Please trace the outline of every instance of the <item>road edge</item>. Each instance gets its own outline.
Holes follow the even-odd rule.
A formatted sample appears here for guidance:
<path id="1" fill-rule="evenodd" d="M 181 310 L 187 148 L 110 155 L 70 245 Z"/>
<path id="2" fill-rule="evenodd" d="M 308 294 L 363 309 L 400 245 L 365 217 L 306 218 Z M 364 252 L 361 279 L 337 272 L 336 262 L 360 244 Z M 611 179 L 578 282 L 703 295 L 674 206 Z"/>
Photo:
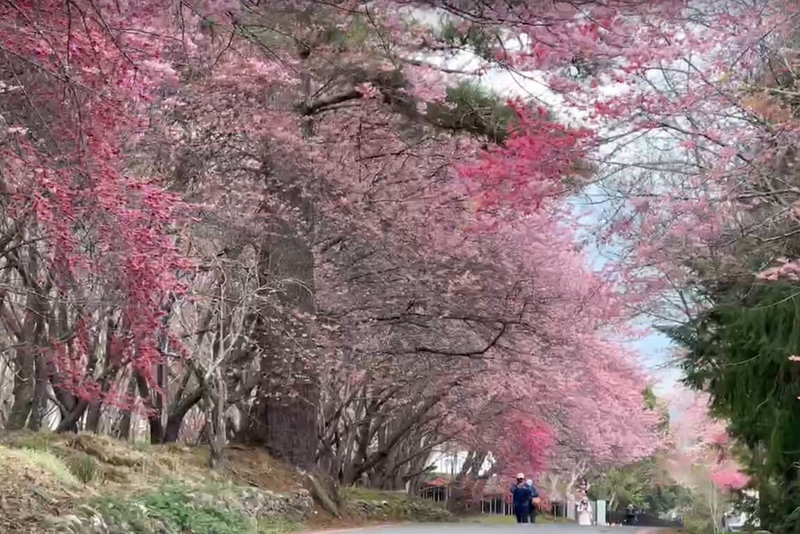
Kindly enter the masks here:
<path id="1" fill-rule="evenodd" d="M 413 522 L 388 522 L 384 523 L 378 523 L 354 527 L 307 531 L 302 531 L 298 534 L 332 534 L 356 532 L 363 531 L 368 529 L 388 527 L 393 527 L 414 524 Z"/>

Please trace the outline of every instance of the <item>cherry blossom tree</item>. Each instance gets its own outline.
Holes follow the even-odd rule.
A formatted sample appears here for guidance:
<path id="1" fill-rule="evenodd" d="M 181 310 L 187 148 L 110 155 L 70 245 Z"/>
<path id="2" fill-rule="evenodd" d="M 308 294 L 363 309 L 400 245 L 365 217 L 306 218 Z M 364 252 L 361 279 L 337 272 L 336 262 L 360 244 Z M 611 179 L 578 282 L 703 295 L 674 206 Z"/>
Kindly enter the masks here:
<path id="1" fill-rule="evenodd" d="M 5 270 L 21 283 L 22 294 L 5 290 L 3 302 L 4 326 L 16 345 L 15 365 L 18 370 L 9 427 L 22 428 L 34 409 L 31 427 L 38 427 L 48 394 L 47 378 L 52 378 L 61 414 L 60 429 L 73 428 L 88 406 L 108 398 L 125 403 L 124 396 L 113 387 L 115 378 L 125 367 L 151 381 L 152 365 L 162 358 L 159 348 L 164 342 L 164 309 L 183 289 L 176 273 L 189 266 L 177 249 L 169 229 L 180 216 L 181 198 L 164 190 L 152 177 L 138 177 L 125 168 L 123 150 L 144 127 L 141 113 L 155 89 L 175 79 L 171 66 L 161 59 L 167 43 L 147 34 L 161 35 L 166 28 L 163 18 L 153 16 L 158 6 L 145 1 L 121 12 L 89 2 L 59 3 L 14 2 L 0 7 L 2 18 L 2 152 Z"/>
<path id="2" fill-rule="evenodd" d="M 708 413 L 709 399 L 704 395 L 693 395 L 687 392 L 682 392 L 683 399 L 678 404 L 683 409 L 680 417 L 673 426 L 674 449 L 668 460 L 668 468 L 677 480 L 693 489 L 703 499 L 709 520 L 717 530 L 721 524 L 722 514 L 726 512 L 725 505 L 730 502 L 729 491 L 741 489 L 750 483 L 749 477 L 742 472 L 743 468 L 732 456 L 732 442 L 727 434 L 724 422 L 712 418 Z"/>
<path id="3" fill-rule="evenodd" d="M 339 72 L 323 89 L 333 94 L 330 101 L 322 97 L 301 107 L 302 115 L 313 121 L 312 134 L 300 139 L 290 123 L 273 120 L 274 124 L 287 124 L 281 141 L 306 142 L 313 169 L 322 169 L 328 178 L 320 191 L 306 193 L 316 197 L 317 214 L 328 213 L 325 225 L 329 233 L 318 235 L 317 298 L 319 316 L 327 323 L 325 335 L 317 339 L 334 359 L 326 368 L 343 366 L 344 380 L 358 380 L 350 391 L 357 391 L 364 377 L 354 371 L 370 369 L 369 362 L 376 362 L 384 373 L 421 373 L 422 385 L 430 374 L 432 358 L 439 359 L 453 374 L 453 382 L 437 380 L 433 390 L 460 387 L 453 360 L 485 360 L 512 328 L 523 330 L 533 326 L 520 319 L 518 306 L 552 316 L 537 337 L 554 339 L 534 342 L 531 351 L 555 342 L 567 347 L 571 340 L 562 323 L 570 315 L 569 306 L 542 308 L 549 301 L 558 301 L 558 295 L 515 303 L 504 288 L 495 297 L 477 282 L 492 269 L 478 260 L 506 253 L 517 266 L 506 269 L 511 284 L 524 265 L 547 265 L 535 255 L 516 259 L 512 252 L 530 247 L 521 241 L 522 232 L 506 232 L 494 248 L 482 250 L 488 219 L 479 220 L 474 239 L 432 232 L 441 228 L 470 229 L 475 203 L 463 204 L 464 185 L 450 173 L 454 154 L 462 154 L 467 164 L 471 154 L 478 154 L 479 145 L 462 137 L 446 142 L 421 129 L 421 136 L 408 138 L 414 131 L 394 133 L 393 125 L 420 118 L 402 102 L 388 109 L 375 97 L 382 92 L 365 86 L 333 98 L 338 84 L 344 83 Z M 577 304 L 588 318 L 599 312 L 611 319 L 613 306 L 601 280 L 588 281 L 582 290 L 598 295 L 596 307 L 587 306 L 585 296 Z M 519 223 L 543 232 L 555 231 L 567 257 L 573 252 L 569 230 L 551 222 L 558 212 Z M 450 249 L 454 252 L 441 259 L 417 257 L 412 251 Z M 441 393 L 422 399 L 420 418 L 435 410 L 437 396 L 449 394 Z M 541 291 L 548 286 L 547 277 L 563 271 L 541 271 L 542 279 L 528 289 Z M 482 365 L 464 368 L 467 375 L 496 376 Z M 533 251 L 546 256 L 554 249 L 546 237 Z M 347 411 L 334 404 L 331 412 L 337 425 L 345 424 L 340 416 Z M 362 459 L 360 467 L 343 479 L 351 480 L 373 462 Z M 305 61 L 328 51 L 319 43 L 320 52 L 304 50 Z M 489 308 L 506 311 L 495 317 L 474 312 Z M 341 429 L 330 426 L 331 440 L 342 440 Z M 532 126 L 521 120 L 519 138 Z M 340 106 L 350 101 L 356 102 L 333 113 L 328 106 Z M 368 228 L 353 228 L 352 221 L 369 222 Z M 573 284 L 575 279 L 558 281 L 557 289 Z M 380 405 L 392 410 L 397 409 L 379 396 Z M 598 350 L 598 345 L 586 345 L 586 355 Z M 579 272 L 579 255 L 569 260 Z M 554 350 L 552 358 L 564 358 L 570 351 L 565 348 L 561 357 Z M 353 183 L 353 168 L 357 169 L 358 181 Z M 598 320 L 588 327 L 595 330 L 602 321 Z M 384 92 L 393 92 L 392 86 L 382 86 Z M 632 404 L 634 410 L 641 410 L 642 403 Z M 431 220 L 446 226 L 431 226 Z M 485 304 L 496 298 L 497 305 Z"/>
<path id="4" fill-rule="evenodd" d="M 56 393 L 63 431 L 92 420 L 96 430 L 106 407 L 124 411 L 143 406 L 152 442 L 173 441 L 190 411 L 203 410 L 216 461 L 226 434 L 226 410 L 243 418 L 231 438 L 260 443 L 295 463 L 318 463 L 344 484 L 366 479 L 375 486 L 396 488 L 421 475 L 433 447 L 459 440 L 480 454 L 498 451 L 504 464 L 542 467 L 550 441 L 579 445 L 597 462 L 639 458 L 656 448 L 658 415 L 644 405 L 641 374 L 618 334 L 629 317 L 614 280 L 589 270 L 561 200 L 588 177 L 585 162 L 599 141 L 595 131 L 557 124 L 545 109 L 519 101 L 474 111 L 453 74 L 417 59 L 418 51 L 445 51 L 452 43 L 436 29 L 415 23 L 408 7 L 430 6 L 458 17 L 464 30 L 520 32 L 536 42 L 519 53 L 492 53 L 489 64 L 554 68 L 573 60 L 577 42 L 584 61 L 616 59 L 631 51 L 630 41 L 598 27 L 612 23 L 621 35 L 637 26 L 624 23 L 630 3 L 592 5 L 583 13 L 560 7 L 494 12 L 446 4 L 290 2 L 267 6 L 245 2 L 116 5 L 79 1 L 2 4 L 0 113 L 4 121 L 2 153 L 7 290 L 2 299 L 2 325 L 15 350 L 16 383 L 8 427 L 38 426 L 31 413 Z M 641 3 L 640 16 L 673 16 L 666 4 Z M 535 26 L 544 21 L 566 38 L 548 44 Z M 617 426 L 619 414 L 637 414 L 637 427 Z"/>

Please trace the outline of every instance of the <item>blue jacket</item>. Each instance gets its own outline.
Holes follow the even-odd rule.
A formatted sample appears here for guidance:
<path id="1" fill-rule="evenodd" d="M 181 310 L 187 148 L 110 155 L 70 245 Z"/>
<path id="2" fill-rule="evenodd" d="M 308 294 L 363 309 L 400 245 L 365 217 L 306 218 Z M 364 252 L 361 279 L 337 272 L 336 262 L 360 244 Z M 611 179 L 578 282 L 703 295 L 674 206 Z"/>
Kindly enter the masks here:
<path id="1" fill-rule="evenodd" d="M 528 485 L 526 484 L 531 490 L 532 493 L 531 498 L 534 498 L 539 497 L 539 494 L 537 489 L 532 485 Z"/>
<path id="2" fill-rule="evenodd" d="M 527 485 L 523 485 L 519 486 L 515 485 L 510 489 L 513 495 L 513 501 L 515 506 L 527 506 L 530 502 L 533 497 L 533 493 L 531 487 Z"/>

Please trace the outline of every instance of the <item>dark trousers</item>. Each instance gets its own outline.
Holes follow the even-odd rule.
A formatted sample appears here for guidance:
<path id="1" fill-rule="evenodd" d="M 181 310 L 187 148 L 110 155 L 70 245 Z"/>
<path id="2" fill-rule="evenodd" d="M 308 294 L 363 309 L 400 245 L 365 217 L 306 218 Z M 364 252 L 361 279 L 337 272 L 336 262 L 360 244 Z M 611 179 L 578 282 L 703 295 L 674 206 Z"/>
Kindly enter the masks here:
<path id="1" fill-rule="evenodd" d="M 514 508 L 515 516 L 516 514 L 517 523 L 528 523 L 530 512 L 529 506 L 525 505 L 515 505 Z"/>
<path id="2" fill-rule="evenodd" d="M 535 505 L 531 502 L 529 506 L 529 511 L 530 523 L 535 523 L 536 517 L 536 509 Z"/>

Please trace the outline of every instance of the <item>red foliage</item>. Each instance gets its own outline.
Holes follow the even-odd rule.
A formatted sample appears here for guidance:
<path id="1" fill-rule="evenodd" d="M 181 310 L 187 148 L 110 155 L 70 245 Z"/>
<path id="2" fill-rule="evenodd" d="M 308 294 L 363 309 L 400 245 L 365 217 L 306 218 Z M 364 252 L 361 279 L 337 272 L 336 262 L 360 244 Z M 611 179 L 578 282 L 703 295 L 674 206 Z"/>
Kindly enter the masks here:
<path id="1" fill-rule="evenodd" d="M 573 129 L 552 121 L 547 110 L 543 106 L 529 111 L 521 101 L 509 102 L 516 114 L 516 122 L 507 141 L 502 146 L 490 148 L 480 154 L 478 161 L 459 166 L 459 173 L 468 183 L 468 190 L 481 210 L 513 209 L 516 214 L 527 214 L 541 210 L 543 201 L 559 199 L 567 192 L 563 183 L 577 173 L 577 165 L 586 156 L 593 133 L 586 129 Z"/>
<path id="2" fill-rule="evenodd" d="M 116 368 L 130 363 L 147 375 L 153 363 L 161 359 L 159 336 L 164 335 L 164 304 L 184 290 L 176 276 L 189 265 L 179 252 L 169 231 L 182 208 L 180 197 L 165 190 L 156 177 L 133 177 L 126 166 L 126 145 L 148 126 L 142 119 L 155 90 L 174 80 L 174 72 L 162 58 L 170 20 L 163 15 L 163 2 L 143 1 L 120 7 L 108 2 L 23 1 L 0 5 L 0 41 L 3 51 L 2 69 L 11 75 L 14 85 L 5 88 L 4 114 L 11 128 L 16 128 L 13 138 L 0 145 L 0 160 L 5 178 L 3 185 L 8 211 L 22 232 L 42 242 L 41 251 L 48 265 L 50 276 L 28 281 L 33 287 L 56 286 L 61 293 L 73 295 L 77 307 L 70 342 L 51 332 L 52 353 L 64 380 L 60 386 L 94 399 L 101 393 L 98 384 L 77 363 L 91 357 L 89 338 L 98 314 L 116 307 L 115 321 L 124 327 L 112 334 L 109 344 L 115 348 Z"/>

